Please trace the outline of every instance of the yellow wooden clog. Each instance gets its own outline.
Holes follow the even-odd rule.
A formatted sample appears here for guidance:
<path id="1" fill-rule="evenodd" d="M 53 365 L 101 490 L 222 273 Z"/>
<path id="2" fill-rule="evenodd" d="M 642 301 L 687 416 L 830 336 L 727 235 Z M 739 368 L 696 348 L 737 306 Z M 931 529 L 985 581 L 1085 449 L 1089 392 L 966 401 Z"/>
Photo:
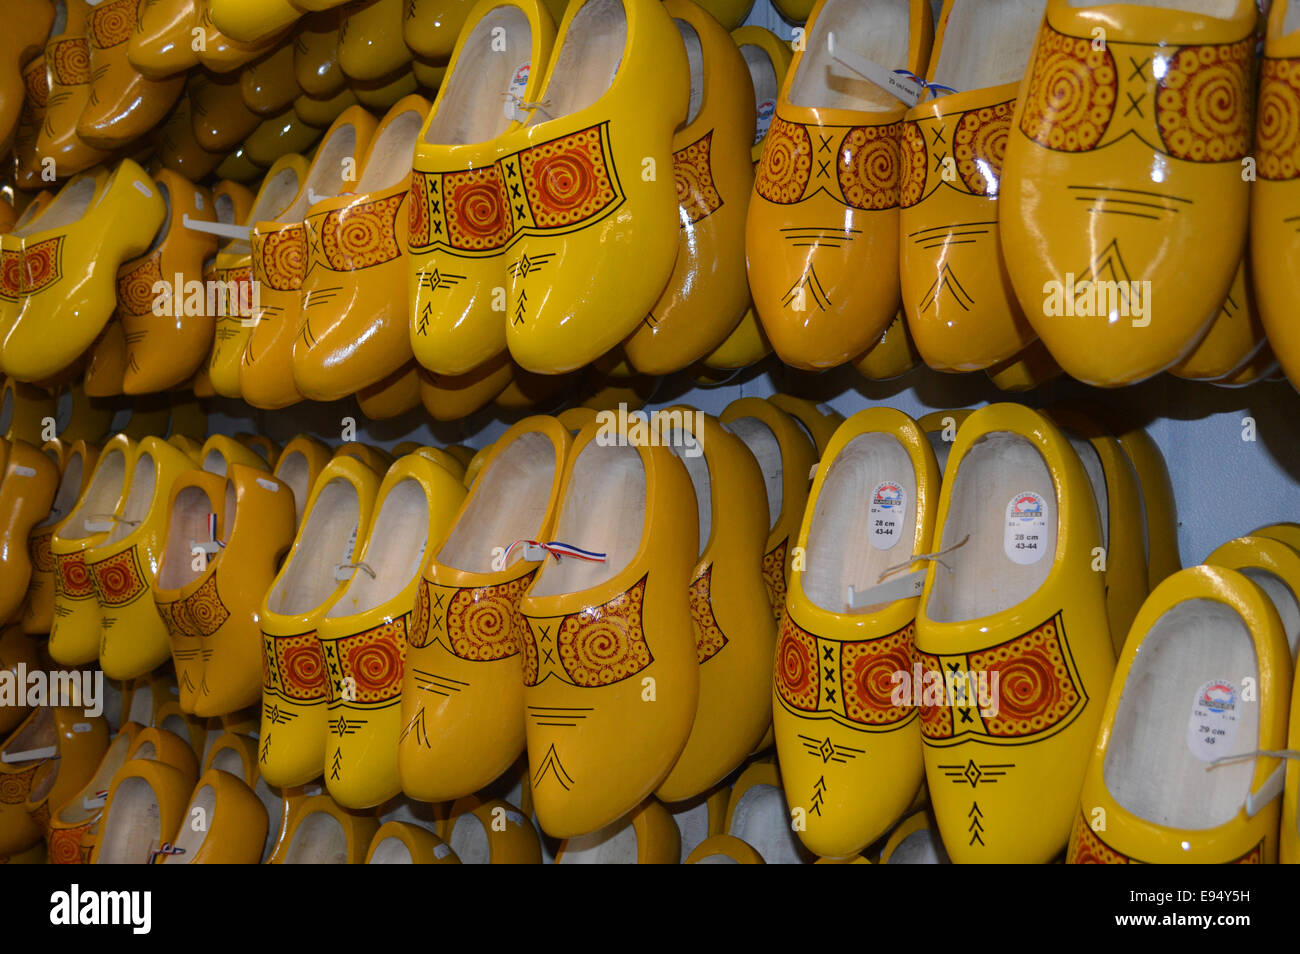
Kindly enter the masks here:
<path id="1" fill-rule="evenodd" d="M 1256 358 L 1267 345 L 1266 333 L 1260 318 L 1248 260 L 1244 260 L 1239 266 L 1228 294 L 1205 336 L 1187 357 L 1168 369 L 1170 374 L 1184 379 L 1213 381 L 1233 376 Z"/>
<path id="2" fill-rule="evenodd" d="M 343 8 L 339 33 L 338 60 L 343 71 L 350 79 L 358 81 L 373 81 L 387 76 L 408 65 L 412 57 L 412 51 L 403 41 L 403 28 L 408 5 L 402 0 L 374 0 L 366 5 L 348 5 Z"/>
<path id="3" fill-rule="evenodd" d="M 1300 556 L 1293 546 L 1260 533 L 1231 540 L 1216 548 L 1203 562 L 1208 566 L 1217 566 L 1235 570 L 1248 578 L 1268 595 L 1279 615 L 1294 660 L 1300 647 Z"/>
<path id="4" fill-rule="evenodd" d="M 678 864 L 682 861 L 680 835 L 672 816 L 660 802 L 651 798 L 627 816 L 594 833 L 565 840 L 556 851 L 554 864 Z"/>
<path id="5" fill-rule="evenodd" d="M 330 449 L 320 441 L 307 435 L 298 435 L 285 444 L 275 463 L 274 476 L 288 486 L 294 497 L 295 513 L 295 527 L 301 522 L 309 496 L 322 470 L 330 460 L 331 454 Z"/>
<path id="6" fill-rule="evenodd" d="M 903 313 L 900 311 L 868 351 L 853 362 L 856 369 L 871 381 L 889 381 L 899 377 L 917 367 L 921 362 Z"/>
<path id="7" fill-rule="evenodd" d="M 261 859 L 269 825 L 267 809 L 242 778 L 218 769 L 211 769 L 200 778 L 185 810 L 171 852 L 164 852 L 160 864 L 258 864 Z"/>
<path id="8" fill-rule="evenodd" d="M 932 412 L 918 419 L 918 425 L 926 435 L 935 453 L 941 478 L 945 470 L 948 458 L 959 429 L 973 412 L 972 409 L 962 408 Z"/>
<path id="9" fill-rule="evenodd" d="M 452 849 L 437 835 L 420 826 L 400 821 L 389 821 L 380 826 L 372 840 L 365 859 L 365 864 L 459 864 L 460 860 Z"/>
<path id="10" fill-rule="evenodd" d="M 90 864 L 158 864 L 174 847 L 174 842 L 186 818 L 185 809 L 194 784 L 180 770 L 162 762 L 138 758 L 126 762 L 113 779 L 90 859 Z"/>
<path id="11" fill-rule="evenodd" d="M 49 837 L 51 816 L 80 790 L 94 774 L 109 745 L 108 721 L 100 715 L 91 716 L 72 699 L 73 705 L 42 707 L 49 717 L 48 737 L 54 754 L 40 762 L 31 779 L 31 787 L 22 806 L 45 840 Z M 24 744 L 39 744 L 43 720 L 39 717 L 24 736 L 7 749 L 7 754 L 18 754 L 16 750 Z"/>
<path id="12" fill-rule="evenodd" d="M 844 423 L 844 417 L 827 405 L 820 405 L 808 400 L 787 394 L 777 393 L 767 399 L 791 416 L 806 432 L 815 445 L 819 458 L 823 455 L 836 430 Z"/>
<path id="13" fill-rule="evenodd" d="M 50 818 L 46 839 L 50 864 L 89 864 L 92 845 L 89 836 L 101 817 L 108 790 L 113 778 L 126 761 L 141 727 L 138 723 L 127 721 L 109 743 L 93 774 L 85 783 L 81 789 L 56 808 Z"/>

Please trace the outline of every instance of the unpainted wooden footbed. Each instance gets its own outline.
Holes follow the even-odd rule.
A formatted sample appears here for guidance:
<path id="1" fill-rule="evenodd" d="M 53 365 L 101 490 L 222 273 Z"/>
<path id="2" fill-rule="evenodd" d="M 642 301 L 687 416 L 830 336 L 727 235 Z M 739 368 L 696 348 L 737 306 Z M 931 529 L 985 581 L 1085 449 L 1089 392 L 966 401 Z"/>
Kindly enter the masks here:
<path id="1" fill-rule="evenodd" d="M 1048 0 L 979 0 L 979 2 L 954 4 L 947 23 L 937 65 L 933 70 L 934 82 L 961 92 L 983 89 L 1019 81 L 1025 71 Z"/>
<path id="2" fill-rule="evenodd" d="M 70 456 L 64 469 L 51 511 L 48 517 L 36 526 L 39 529 L 55 524 L 62 520 L 76 504 L 83 478 L 84 460 L 82 454 L 76 453 Z"/>
<path id="3" fill-rule="evenodd" d="M 1259 702 L 1248 701 L 1241 689 L 1246 678 L 1259 682 L 1254 642 L 1245 621 L 1229 605 L 1208 599 L 1189 599 L 1170 608 L 1151 627 L 1126 678 L 1110 736 L 1103 769 L 1104 784 L 1117 803 L 1140 818 L 1166 827 L 1203 831 L 1226 823 L 1238 813 L 1248 795 L 1257 760 L 1250 758 L 1213 767 L 1194 756 L 1188 746 L 1188 727 L 1199 692 L 1207 683 L 1225 681 L 1237 687 L 1235 737 L 1219 756 L 1241 755 L 1259 748 Z"/>
<path id="4" fill-rule="evenodd" d="M 546 562 L 529 594 L 540 597 L 582 592 L 611 580 L 628 566 L 640 547 L 644 535 L 647 481 L 645 469 L 638 449 L 628 446 L 602 446 L 591 440 L 581 449 L 569 479 L 554 539 L 583 549 L 607 554 L 605 562 L 590 562 L 574 559 Z"/>
<path id="5" fill-rule="evenodd" d="M 340 822 L 327 812 L 313 812 L 305 817 L 295 830 L 284 858 L 284 864 L 348 864 L 348 847 L 346 834 Z"/>
<path id="6" fill-rule="evenodd" d="M 568 839 L 565 844 L 560 864 L 634 864 L 638 862 L 638 841 L 634 826 L 629 818 L 623 818 L 602 829 L 587 835 Z"/>
<path id="7" fill-rule="evenodd" d="M 212 448 L 205 456 L 203 462 L 202 469 L 208 472 L 221 476 L 226 476 L 228 472 L 228 461 L 224 454 L 217 448 Z"/>
<path id="8" fill-rule="evenodd" d="M 165 591 L 177 591 L 200 577 L 203 573 L 194 569 L 193 543 L 207 542 L 209 534 L 208 518 L 214 509 L 206 492 L 198 486 L 188 486 L 177 493 L 168 518 L 166 542 L 157 580 L 158 588 Z"/>
<path id="9" fill-rule="evenodd" d="M 133 721 L 142 726 L 149 726 L 153 720 L 153 695 L 152 688 L 147 681 L 142 681 L 140 685 L 132 692 L 130 708 L 125 721 Z"/>
<path id="10" fill-rule="evenodd" d="M 1283 35 L 1289 35 L 1300 29 L 1300 4 L 1293 0 L 1287 0 L 1288 4 L 1283 20 Z"/>
<path id="11" fill-rule="evenodd" d="M 766 102 L 774 102 L 779 92 L 777 74 L 769 54 L 763 48 L 753 44 L 742 44 L 739 49 L 746 62 L 754 89 L 756 107 Z"/>
<path id="12" fill-rule="evenodd" d="M 16 754 L 55 746 L 58 740 L 52 707 L 44 706 L 39 708 L 37 715 L 27 723 L 22 729 L 6 740 L 0 750 Z"/>
<path id="13" fill-rule="evenodd" d="M 745 842 L 755 849 L 767 864 L 797 864 L 814 862 L 815 857 L 800 841 L 790 826 L 790 815 L 783 792 L 776 786 L 763 784 L 751 786 L 744 791 L 732 815 L 730 827 L 727 833 Z"/>
<path id="14" fill-rule="evenodd" d="M 195 793 L 186 811 L 175 843 L 176 847 L 182 849 L 179 854 L 164 857 L 164 864 L 192 864 L 215 822 L 217 803 L 214 788 L 209 784 L 204 784 Z M 203 822 L 202 826 L 196 829 L 196 822 L 200 818 Z M 201 814 L 195 813 L 201 810 Z"/>
<path id="15" fill-rule="evenodd" d="M 1089 479 L 1098 516 L 1098 528 L 1103 548 L 1109 550 L 1109 495 L 1104 468 L 1098 453 L 1090 441 L 1066 431 L 1064 433 L 1080 460 Z"/>
<path id="16" fill-rule="evenodd" d="M 309 461 L 304 453 L 295 450 L 280 457 L 274 475 L 288 486 L 293 495 L 296 515 L 296 522 L 301 521 L 306 502 L 310 492 L 309 480 L 310 474 Z"/>
<path id="17" fill-rule="evenodd" d="M 99 532 L 87 529 L 84 524 L 104 521 L 117 510 L 123 493 L 126 475 L 126 459 L 120 449 L 112 448 L 100 458 L 89 485 L 79 504 L 56 535 L 65 540 L 74 541 L 93 536 Z"/>
<path id="18" fill-rule="evenodd" d="M 758 462 L 764 479 L 769 511 L 769 530 L 775 528 L 781 516 L 783 507 L 783 459 L 779 441 L 769 426 L 757 418 L 746 417 L 737 419 L 726 425 L 727 429 L 744 443 Z"/>
<path id="19" fill-rule="evenodd" d="M 422 570 L 429 526 L 429 503 L 423 486 L 412 477 L 396 482 L 380 502 L 361 555 L 356 558 L 374 573 L 358 568 L 342 594 L 326 613 L 327 618 L 337 618 L 370 611 L 395 598 Z"/>
<path id="20" fill-rule="evenodd" d="M 157 489 L 156 460 L 149 452 L 143 452 L 136 459 L 122 511 L 103 546 L 119 542 L 134 532 L 146 518 L 155 503 L 155 493 Z"/>
<path id="21" fill-rule="evenodd" d="M 498 451 L 475 481 L 466 504 L 436 558 L 440 565 L 473 573 L 491 573 L 495 547 L 506 548 L 518 540 L 537 540 L 547 515 L 550 498 L 560 471 L 553 441 L 541 432 L 528 432 L 520 435 Z M 516 547 L 509 556 L 511 565 L 523 557 L 522 547 Z"/>
<path id="22" fill-rule="evenodd" d="M 528 125 L 534 125 L 577 112 L 594 104 L 609 90 L 622 60 L 628 37 L 628 24 L 622 0 L 588 0 L 575 14 L 562 38 L 543 93 L 544 109 L 535 110 Z"/>
<path id="23" fill-rule="evenodd" d="M 865 614 L 878 611 L 879 606 L 848 609 L 848 587 L 853 586 L 860 593 L 880 584 L 883 571 L 907 562 L 913 554 L 918 503 L 915 470 L 908 451 L 894 435 L 883 433 L 869 433 L 853 438 L 834 459 L 824 481 L 814 511 L 807 546 L 807 566 L 802 578 L 803 592 L 817 607 L 840 614 Z M 874 490 L 885 481 L 897 483 L 906 493 L 901 524 L 891 548 L 878 550 L 872 543 L 874 527 L 870 507 Z"/>
<path id="24" fill-rule="evenodd" d="M 81 220 L 91 206 L 95 195 L 96 181 L 93 176 L 88 176 L 65 187 L 46 205 L 43 214 L 26 226 L 12 230 L 11 234 L 18 237 L 64 228 Z"/>
<path id="25" fill-rule="evenodd" d="M 384 838 L 375 848 L 371 855 L 369 864 L 414 864 L 409 848 L 400 838 L 390 836 Z"/>
<path id="26" fill-rule="evenodd" d="M 347 545 L 359 522 L 359 500 L 355 487 L 346 479 L 334 478 L 323 487 L 302 526 L 297 543 L 268 596 L 268 610 L 283 615 L 300 615 L 313 611 L 334 593 L 339 584 L 335 577 L 335 568 L 346 559 Z"/>
<path id="27" fill-rule="evenodd" d="M 246 224 L 250 226 L 259 222 L 276 220 L 292 202 L 299 193 L 301 184 L 297 170 L 291 167 L 280 169 L 264 186 L 254 201 Z M 228 255 L 251 255 L 251 247 L 249 241 L 242 239 L 236 239 L 229 242 L 221 251 Z"/>
<path id="28" fill-rule="evenodd" d="M 301 223 L 311 206 L 313 194 L 318 198 L 337 196 L 343 177 L 345 160 L 358 161 L 356 127 L 349 122 L 334 129 L 333 133 L 320 146 L 311 164 L 306 181 L 293 201 L 275 220 L 281 224 Z"/>
<path id="29" fill-rule="evenodd" d="M 423 138 L 424 143 L 435 145 L 462 145 L 486 142 L 502 135 L 511 126 L 513 111 L 508 111 L 506 99 L 516 72 L 527 63 L 531 70 L 543 70 L 544 64 L 530 62 L 532 53 L 532 32 L 527 16 L 517 7 L 504 5 L 495 8 L 478 21 L 464 41 L 454 69 L 445 78 Z M 495 30 L 504 30 L 505 50 L 496 50 L 493 46 Z"/>
<path id="30" fill-rule="evenodd" d="M 676 455 L 683 463 L 691 480 L 695 495 L 698 517 L 699 556 L 703 556 L 711 541 L 712 525 L 712 488 L 711 475 L 706 456 L 702 453 L 686 454 L 686 440 L 699 440 L 693 437 L 688 438 L 683 431 L 675 430 L 670 433 L 669 442 Z M 691 446 L 699 448 L 700 444 L 696 443 Z"/>
<path id="31" fill-rule="evenodd" d="M 87 821 L 100 811 L 100 807 L 86 808 L 85 798 L 109 788 L 113 777 L 125 762 L 132 740 L 127 734 L 119 733 L 113 740 L 101 761 L 95 774 L 74 799 L 58 810 L 57 819 L 62 824 L 77 825 Z"/>
<path id="32" fill-rule="evenodd" d="M 449 843 L 452 850 L 463 864 L 490 864 L 490 844 L 487 832 L 481 820 L 474 813 L 466 812 L 459 816 L 453 824 Z"/>
<path id="33" fill-rule="evenodd" d="M 939 550 L 948 550 L 969 536 L 964 546 L 945 554 L 933 569 L 935 576 L 926 610 L 928 618 L 940 624 L 978 619 L 1009 609 L 1035 593 L 1047 579 L 1055 558 L 1060 512 L 1051 475 L 1038 449 L 1022 436 L 1009 432 L 992 432 L 978 439 L 948 477 L 953 483 Z M 1042 497 L 1048 507 L 1048 524 L 1040 560 L 1028 566 L 1018 565 L 1005 554 L 1006 507 L 1015 495 L 1031 491 Z"/>
<path id="34" fill-rule="evenodd" d="M 1281 619 L 1294 662 L 1300 647 L 1300 604 L 1297 600 L 1297 596 L 1286 582 L 1272 572 L 1256 567 L 1245 567 L 1239 571 L 1263 589 L 1272 602 Z"/>
<path id="35" fill-rule="evenodd" d="M 790 86 L 789 100 L 795 107 L 841 109 L 868 112 L 891 110 L 900 107 L 901 101 L 872 82 L 855 74 L 832 58 L 827 37 L 834 33 L 836 48 L 850 51 L 888 70 L 908 68 L 909 62 L 910 0 L 826 0 L 806 41 L 805 51 Z"/>
<path id="36" fill-rule="evenodd" d="M 702 43 L 694 27 L 684 20 L 674 18 L 674 23 L 679 31 L 686 51 L 690 81 L 687 116 L 683 126 L 688 125 L 696 119 L 702 106 L 705 93 L 705 82 Z"/>
<path id="37" fill-rule="evenodd" d="M 396 116 L 388 123 L 369 147 L 364 170 L 354 191 L 359 194 L 381 191 L 396 185 L 411 174 L 412 156 L 425 117 L 416 109 L 411 109 Z"/>
<path id="38" fill-rule="evenodd" d="M 147 780 L 140 777 L 130 777 L 120 782 L 113 796 L 112 810 L 103 818 L 98 864 L 147 864 L 151 852 L 160 846 L 164 837 L 161 831 L 161 810 L 156 794 Z"/>

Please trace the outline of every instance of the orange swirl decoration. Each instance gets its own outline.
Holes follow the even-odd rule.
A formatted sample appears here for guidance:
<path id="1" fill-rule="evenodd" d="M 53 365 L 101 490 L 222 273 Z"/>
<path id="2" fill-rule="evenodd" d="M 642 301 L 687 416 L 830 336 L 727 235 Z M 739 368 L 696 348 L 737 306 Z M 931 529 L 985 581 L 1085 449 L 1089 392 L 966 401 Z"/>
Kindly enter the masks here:
<path id="1" fill-rule="evenodd" d="M 49 87 L 48 74 L 45 57 L 39 57 L 31 62 L 24 72 L 23 77 L 27 100 L 27 106 L 40 110 L 45 109 L 48 99 Z"/>
<path id="2" fill-rule="evenodd" d="M 88 864 L 91 849 L 82 845 L 83 836 L 87 833 L 93 822 L 73 828 L 54 828 L 49 831 L 48 840 L 48 864 Z"/>
<path id="3" fill-rule="evenodd" d="M 762 573 L 765 585 L 772 607 L 775 621 L 780 625 L 785 605 L 786 586 L 785 569 L 788 538 L 764 555 L 762 562 Z"/>
<path id="4" fill-rule="evenodd" d="M 1074 823 L 1067 851 L 1066 864 L 1130 864 L 1130 859 L 1107 845 L 1094 834 L 1085 816 L 1080 816 Z"/>
<path id="5" fill-rule="evenodd" d="M 911 623 L 898 632 L 876 639 L 842 643 L 840 656 L 842 697 L 848 719 L 859 724 L 875 726 L 892 725 L 910 718 L 916 712 L 912 707 L 895 705 L 892 700 L 895 673 L 908 671 L 911 663 L 910 651 L 914 641 L 915 625 Z"/>
<path id="6" fill-rule="evenodd" d="M 523 151 L 519 157 L 524 186 L 536 225 L 543 229 L 570 227 L 594 217 L 617 201 L 618 195 L 613 186 L 610 169 L 599 127 L 591 127 Z"/>
<path id="7" fill-rule="evenodd" d="M 1086 700 L 1075 685 L 1062 648 L 1058 616 L 1042 624 L 1024 636 L 969 656 L 971 672 L 987 672 L 989 680 L 998 679 L 999 703 L 997 714 L 985 718 L 984 723 L 988 735 L 992 737 L 1020 737 L 1034 734 L 1059 725 L 1079 709 Z"/>
<path id="8" fill-rule="evenodd" d="M 717 190 L 711 170 L 711 149 L 712 131 L 696 141 L 673 154 L 674 179 L 679 207 L 692 223 L 699 221 L 721 208 L 722 200 Z"/>
<path id="9" fill-rule="evenodd" d="M 28 799 L 32 786 L 33 778 L 43 761 L 29 768 L 18 772 L 0 774 L 0 804 L 21 805 Z"/>
<path id="10" fill-rule="evenodd" d="M 922 736 L 927 739 L 947 739 L 952 737 L 954 732 L 952 709 L 945 704 L 935 705 L 927 705 L 923 703 L 919 708 Z M 914 665 L 919 662 L 922 668 L 922 686 L 913 688 L 913 694 L 924 699 L 924 686 L 927 681 L 943 685 L 942 664 L 938 657 L 920 652 L 913 645 L 912 660 Z M 913 665 L 913 679 L 916 671 Z"/>
<path id="11" fill-rule="evenodd" d="M 653 657 L 645 640 L 642 624 L 642 616 L 645 582 L 644 576 L 634 587 L 606 603 L 565 617 L 558 629 L 557 642 L 561 663 L 575 685 L 588 688 L 608 686 L 634 675 L 653 663 Z"/>
<path id="12" fill-rule="evenodd" d="M 1036 143 L 1054 151 L 1075 152 L 1089 151 L 1097 146 L 1113 118 L 1118 92 L 1118 75 L 1114 59 L 1108 48 L 1096 51 L 1089 39 L 1067 36 L 1044 26 L 1041 32 L 1020 126 L 1021 132 Z"/>
<path id="13" fill-rule="evenodd" d="M 407 194 L 405 190 L 387 198 L 352 205 L 326 214 L 324 223 L 321 228 L 323 249 L 328 266 L 336 271 L 355 271 L 396 260 L 402 254 L 397 240 L 396 225 L 398 212 Z"/>
<path id="14" fill-rule="evenodd" d="M 117 281 L 117 294 L 118 304 L 125 314 L 134 316 L 152 314 L 155 295 L 153 290 L 156 283 L 163 281 L 160 264 L 161 249 L 143 262 L 119 274 Z"/>
<path id="15" fill-rule="evenodd" d="M 776 117 L 770 125 L 756 174 L 755 187 L 757 194 L 768 201 L 778 204 L 794 204 L 801 200 L 811 178 L 812 156 L 811 138 L 805 126 Z"/>
<path id="16" fill-rule="evenodd" d="M 407 635 L 408 648 L 423 648 L 432 642 L 432 636 L 430 630 L 431 585 L 426 579 L 422 578 L 418 581 L 414 606 L 411 619 L 411 625 Z"/>
<path id="17" fill-rule="evenodd" d="M 900 200 L 901 164 L 899 141 L 902 133 L 902 122 L 885 126 L 854 127 L 846 135 L 837 160 L 837 172 L 841 190 L 848 205 L 861 210 L 876 211 L 898 206 Z"/>
<path id="18" fill-rule="evenodd" d="M 20 293 L 22 282 L 22 256 L 20 252 L 8 250 L 0 253 L 0 297 L 10 301 L 15 300 Z"/>
<path id="19" fill-rule="evenodd" d="M 711 581 L 712 565 L 710 564 L 690 585 L 688 598 L 695 631 L 698 663 L 703 664 L 717 654 L 728 642 L 717 621 L 711 601 Z"/>
<path id="20" fill-rule="evenodd" d="M 29 248 L 25 247 L 23 253 L 23 281 L 22 292 L 29 295 L 38 293 L 61 279 L 61 254 L 64 236 L 57 236 L 34 244 Z"/>
<path id="21" fill-rule="evenodd" d="M 446 199 L 446 219 L 449 243 L 453 248 L 469 251 L 490 251 L 504 247 L 511 237 L 512 229 L 504 187 L 499 168 L 493 165 L 485 168 L 447 174 L 443 176 L 443 193 Z"/>
<path id="22" fill-rule="evenodd" d="M 780 635 L 775 657 L 775 683 L 778 694 L 785 703 L 795 709 L 812 712 L 817 710 L 820 693 L 820 671 L 818 667 L 816 638 L 792 621 L 787 613 L 783 612 L 780 621 Z"/>
<path id="23" fill-rule="evenodd" d="M 47 49 L 47 56 L 50 63 L 50 70 L 55 82 L 60 85 L 85 85 L 91 81 L 91 73 L 88 43 L 84 37 L 77 37 L 53 42 Z"/>
<path id="24" fill-rule="evenodd" d="M 107 49 L 128 41 L 136 24 L 136 8 L 139 0 L 115 0 L 111 2 L 102 4 L 91 11 L 88 26 L 88 37 L 98 49 Z"/>
<path id="25" fill-rule="evenodd" d="M 51 547 L 52 528 L 50 532 L 34 533 L 29 538 L 29 558 L 35 571 L 46 573 L 52 573 L 55 568 Z"/>
<path id="26" fill-rule="evenodd" d="M 971 194 L 993 198 L 999 195 L 1001 175 L 1016 101 L 1012 100 L 999 104 L 966 112 L 959 121 L 954 132 L 953 153 L 959 175 Z"/>
<path id="27" fill-rule="evenodd" d="M 929 168 L 929 156 L 925 143 L 924 136 L 917 122 L 905 122 L 903 127 L 900 143 L 900 153 L 902 166 L 900 194 L 900 206 L 907 208 L 915 205 L 924 197 Z"/>
<path id="28" fill-rule="evenodd" d="M 84 560 L 84 551 L 78 551 L 68 554 L 54 554 L 56 568 L 55 581 L 55 595 L 74 600 L 94 598 L 95 594 L 94 584 Z"/>
<path id="29" fill-rule="evenodd" d="M 525 686 L 533 686 L 537 684 L 540 673 L 539 653 L 534 634 L 527 620 L 523 620 L 519 629 L 519 642 L 522 656 L 523 682 Z"/>
<path id="30" fill-rule="evenodd" d="M 1170 155 L 1176 158 L 1194 162 L 1239 161 L 1249 150 L 1252 101 L 1250 94 L 1254 47 L 1243 41 L 1239 43 L 1181 48 L 1173 57 L 1159 85 L 1157 96 L 1157 121 L 1162 138 Z"/>
<path id="31" fill-rule="evenodd" d="M 343 678 L 351 677 L 355 682 L 356 696 L 354 701 L 361 704 L 388 703 L 400 698 L 405 656 L 407 648 L 406 631 L 408 616 L 403 616 L 361 633 L 339 639 L 336 644 Z"/>
<path id="32" fill-rule="evenodd" d="M 139 565 L 136 546 L 132 546 L 126 550 L 104 560 L 88 564 L 101 605 L 120 606 L 131 603 L 149 589 Z"/>
<path id="33" fill-rule="evenodd" d="M 265 232 L 256 231 L 253 236 L 254 254 L 260 270 L 260 280 L 265 281 L 270 288 L 280 291 L 294 291 L 300 289 L 305 276 L 306 258 L 306 238 L 305 227 L 300 223 Z"/>
<path id="34" fill-rule="evenodd" d="M 517 608 L 534 575 L 533 571 L 518 579 L 494 586 L 460 589 L 449 603 L 446 625 L 451 650 L 457 657 L 470 661 L 493 661 L 516 655 L 520 650 L 519 631 L 523 625 Z"/>
<path id="35" fill-rule="evenodd" d="M 204 637 L 209 637 L 216 633 L 230 616 L 230 612 L 222 601 L 218 592 L 215 573 L 202 583 L 199 588 L 184 601 L 185 609 L 199 634 Z"/>
<path id="36" fill-rule="evenodd" d="M 408 246 L 412 248 L 423 248 L 430 244 L 429 186 L 425 182 L 433 177 L 429 174 L 413 171 L 411 179 L 410 194 L 411 200 L 408 207 Z"/>
<path id="37" fill-rule="evenodd" d="M 1256 153 L 1258 161 L 1258 174 L 1261 179 L 1273 181 L 1289 181 L 1300 177 L 1300 58 L 1285 59 L 1267 58 L 1262 61 Z"/>
<path id="38" fill-rule="evenodd" d="M 311 703 L 323 701 L 327 695 L 326 669 L 321 645 L 314 631 L 308 633 L 287 637 L 267 637 L 264 655 L 264 686 L 271 690 L 278 688 L 283 695 L 294 702 Z"/>

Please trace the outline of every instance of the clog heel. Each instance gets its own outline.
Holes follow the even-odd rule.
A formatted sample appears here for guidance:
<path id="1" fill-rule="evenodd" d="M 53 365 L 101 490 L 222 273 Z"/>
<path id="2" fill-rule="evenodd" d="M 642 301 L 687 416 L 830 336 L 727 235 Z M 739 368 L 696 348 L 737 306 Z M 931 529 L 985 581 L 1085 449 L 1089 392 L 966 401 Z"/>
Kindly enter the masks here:
<path id="1" fill-rule="evenodd" d="M 1220 567 L 1199 566 L 1174 573 L 1153 591 L 1136 618 L 1118 664 L 1075 813 L 1067 859 L 1069 863 L 1273 863 L 1277 859 L 1279 814 L 1285 768 L 1278 750 L 1286 748 L 1292 666 L 1283 626 L 1269 598 L 1241 573 Z"/>
<path id="2" fill-rule="evenodd" d="M 948 460 L 939 506 L 935 559 L 928 572 L 916 624 L 916 646 L 911 681 L 913 701 L 919 693 L 926 779 L 943 842 L 954 862 L 1048 863 L 1066 844 L 1087 760 L 1102 714 L 1101 692 L 1110 684 L 1114 663 L 1102 574 L 1092 568 L 1100 541 L 1100 522 L 1088 476 L 1066 437 L 1044 417 L 1019 405 L 997 404 L 975 411 L 961 428 Z"/>
<path id="3" fill-rule="evenodd" d="M 240 778 L 218 769 L 211 769 L 201 777 L 183 814 L 183 821 L 178 830 L 172 851 L 164 853 L 161 864 L 256 864 L 260 862 L 269 824 L 268 811 L 249 786 Z"/>
<path id="4" fill-rule="evenodd" d="M 529 417 L 513 426 L 495 443 L 493 453 L 458 512 L 446 540 L 430 553 L 418 590 L 408 643 L 402 698 L 398 765 L 404 793 L 420 801 L 441 802 L 478 792 L 500 776 L 524 751 L 524 689 L 521 659 L 519 601 L 539 570 L 539 560 L 526 558 L 527 542 L 551 540 L 570 436 L 553 417 Z"/>
<path id="5" fill-rule="evenodd" d="M 836 433 L 819 464 L 798 541 L 807 563 L 791 572 L 772 682 L 773 723 L 787 802 L 806 819 L 798 835 L 807 848 L 820 857 L 843 858 L 856 855 L 887 832 L 908 808 L 923 780 L 920 719 L 912 694 L 898 691 L 900 676 L 911 669 L 921 575 L 933 541 L 940 475 L 933 451 L 917 423 L 892 409 L 873 409 L 853 415 Z"/>
<path id="6" fill-rule="evenodd" d="M 557 838 L 576 837 L 598 830 L 638 806 L 668 775 L 686 743 L 698 704 L 699 666 L 688 597 L 691 575 L 699 554 L 698 528 L 691 485 L 685 467 L 661 441 L 630 441 L 626 420 L 609 429 L 592 424 L 577 435 L 565 466 L 562 500 L 555 530 L 556 540 L 580 554 L 545 564 L 522 599 L 526 733 L 534 807 L 543 830 Z M 643 718 L 648 693 L 654 698 L 655 718 Z"/>
<path id="7" fill-rule="evenodd" d="M 264 675 L 259 753 L 260 771 L 270 784 L 285 787 L 306 784 L 321 774 L 325 760 L 327 687 L 325 661 L 315 632 L 322 616 L 340 596 L 352 574 L 338 569 L 352 564 L 357 544 L 370 524 L 380 475 L 354 458 L 340 456 L 325 466 L 311 490 L 293 547 L 267 593 L 260 614 L 263 635 Z"/>

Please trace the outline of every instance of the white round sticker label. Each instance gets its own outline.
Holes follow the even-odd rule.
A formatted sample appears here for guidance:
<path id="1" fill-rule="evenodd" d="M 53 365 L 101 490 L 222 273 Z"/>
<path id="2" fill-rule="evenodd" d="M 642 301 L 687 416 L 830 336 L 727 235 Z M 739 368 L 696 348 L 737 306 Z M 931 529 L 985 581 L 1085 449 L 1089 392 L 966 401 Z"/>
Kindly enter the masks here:
<path id="1" fill-rule="evenodd" d="M 1018 565 L 1033 565 L 1042 558 L 1049 539 L 1048 530 L 1050 516 L 1047 503 L 1041 495 L 1031 491 L 1027 491 L 1015 495 L 1007 504 L 1004 537 L 1004 550 L 1007 557 Z"/>
<path id="2" fill-rule="evenodd" d="M 899 482 L 887 480 L 877 485 L 872 494 L 869 507 L 870 523 L 870 543 L 876 550 L 891 550 L 900 541 L 904 520 L 904 513 L 907 501 L 906 491 Z"/>
<path id="3" fill-rule="evenodd" d="M 525 63 L 518 68 L 512 77 L 507 93 L 505 107 L 505 117 L 509 120 L 517 120 L 522 121 L 527 118 L 526 112 L 518 109 L 518 103 L 522 101 L 527 86 L 530 73 L 530 63 Z"/>
<path id="4" fill-rule="evenodd" d="M 1187 745 L 1192 755 L 1199 760 L 1209 762 L 1230 754 L 1237 729 L 1240 694 L 1235 684 L 1227 680 L 1214 680 L 1204 684 L 1197 690 L 1187 728 Z"/>

